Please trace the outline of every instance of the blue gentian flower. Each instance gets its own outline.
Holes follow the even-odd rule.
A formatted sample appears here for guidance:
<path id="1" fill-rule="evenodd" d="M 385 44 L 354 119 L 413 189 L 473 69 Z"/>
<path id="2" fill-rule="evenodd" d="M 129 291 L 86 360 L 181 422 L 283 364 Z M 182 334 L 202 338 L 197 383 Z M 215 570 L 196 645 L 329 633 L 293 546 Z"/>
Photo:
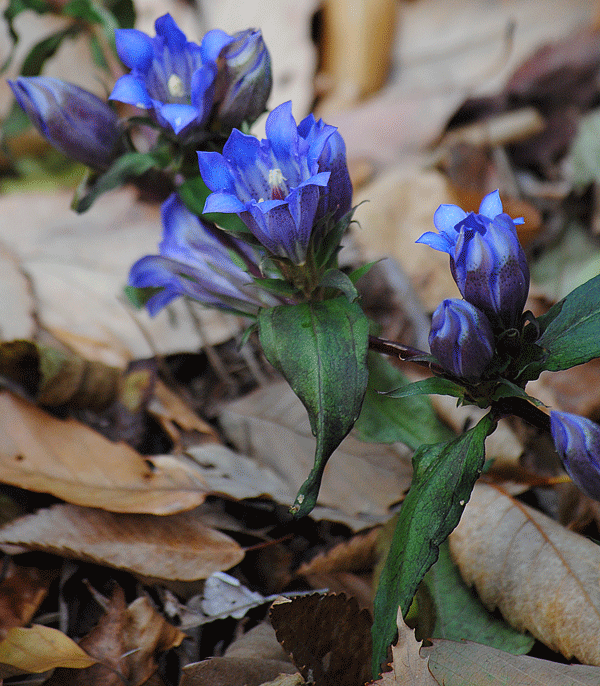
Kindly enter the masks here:
<path id="1" fill-rule="evenodd" d="M 201 175 L 208 188 L 214 192 L 206 200 L 204 212 L 236 213 L 262 245 L 273 255 L 288 259 L 296 265 L 304 264 L 312 232 L 317 222 L 324 219 L 335 220 L 337 216 L 348 212 L 351 200 L 351 189 L 345 161 L 345 148 L 337 129 L 309 116 L 297 126 L 292 114 L 291 101 L 279 106 L 270 113 L 266 123 L 267 138 L 261 141 L 234 129 L 224 147 L 222 155 L 214 152 L 199 152 L 198 156 Z"/>
<path id="2" fill-rule="evenodd" d="M 455 376 L 473 381 L 479 379 L 494 356 L 494 334 L 490 323 L 485 314 L 466 301 L 457 299 L 445 299 L 438 307 L 433 315 L 429 338 L 430 349 L 443 368 Z"/>
<path id="3" fill-rule="evenodd" d="M 259 257 L 251 248 L 205 223 L 186 209 L 175 192 L 163 204 L 161 210 L 164 233 L 159 249 L 160 254 L 143 257 L 134 264 L 130 272 L 129 285 L 140 288 L 153 287 L 162 288 L 145 303 L 149 312 L 153 316 L 178 296 L 188 296 L 208 306 L 228 311 L 234 311 L 255 315 L 261 306 L 270 306 L 281 303 L 255 286 L 249 270 L 260 276 L 256 263 Z M 235 253 L 237 260 L 232 259 Z"/>
<path id="4" fill-rule="evenodd" d="M 578 488 L 595 500 L 600 500 L 600 425 L 586 418 L 573 414 L 555 411 L 550 411 L 550 418 L 551 432 L 556 450 L 560 456 L 565 469 Z"/>
<path id="5" fill-rule="evenodd" d="M 249 29 L 233 35 L 233 41 L 223 48 L 219 61 L 219 71 L 216 82 L 214 98 L 217 108 L 215 116 L 222 129 L 239 128 L 243 122 L 252 123 L 264 112 L 272 85 L 271 60 L 260 30 Z"/>
<path id="6" fill-rule="evenodd" d="M 121 130 L 118 117 L 109 105 L 92 93 L 75 85 L 54 78 L 39 76 L 35 77 L 20 77 L 13 81 L 8 82 L 19 104 L 35 126 L 54 147 L 70 158 L 98 170 L 106 170 L 122 151 L 120 142 Z"/>
<path id="7" fill-rule="evenodd" d="M 147 110 L 160 126 L 175 133 L 184 139 L 201 137 L 204 125 L 207 121 L 212 110 L 215 81 L 218 71 L 217 61 L 223 49 L 236 40 L 221 30 L 212 30 L 205 35 L 200 45 L 188 41 L 171 16 L 167 14 L 155 20 L 156 37 L 152 38 L 137 29 L 119 29 L 115 31 L 118 56 L 131 71 L 117 81 L 109 98 Z"/>
<path id="8" fill-rule="evenodd" d="M 434 224 L 440 233 L 426 232 L 417 241 L 449 254 L 452 274 L 463 297 L 486 314 L 495 328 L 506 329 L 518 326 L 529 291 L 529 271 L 525 255 L 518 240 L 515 224 L 524 223 L 522 218 L 514 220 L 502 211 L 502 205 L 498 191 L 494 191 L 483 199 L 478 213 L 467 213 L 455 205 L 441 205 L 434 214 Z"/>

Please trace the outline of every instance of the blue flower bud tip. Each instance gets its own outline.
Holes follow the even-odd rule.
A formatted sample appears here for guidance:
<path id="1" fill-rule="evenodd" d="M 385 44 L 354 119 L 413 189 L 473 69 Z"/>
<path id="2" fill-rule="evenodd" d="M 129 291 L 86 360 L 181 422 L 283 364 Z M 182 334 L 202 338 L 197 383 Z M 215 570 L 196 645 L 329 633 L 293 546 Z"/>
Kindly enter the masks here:
<path id="1" fill-rule="evenodd" d="M 502 204 L 497 190 L 483 198 L 479 213 L 467 213 L 456 205 L 441 205 L 434 215 L 434 224 L 439 233 L 426 232 L 417 241 L 449 254 L 452 274 L 464 299 L 483 311 L 496 329 L 505 329 L 518 326 L 528 294 L 530 277 L 526 258 L 518 239 L 515 224 L 523 222 L 522 218 L 514 220 L 502 211 Z"/>
<path id="2" fill-rule="evenodd" d="M 92 93 L 75 85 L 51 77 L 20 77 L 13 81 L 8 82 L 19 104 L 35 126 L 55 148 L 70 158 L 99 170 L 106 170 L 122 151 L 120 142 L 121 130 L 117 115 L 109 105 Z"/>
<path id="3" fill-rule="evenodd" d="M 446 370 L 457 377 L 472 381 L 479 380 L 494 356 L 494 336 L 491 325 L 485 314 L 466 301 L 457 299 L 447 299 L 442 302 L 433 314 L 429 340 L 431 352 Z"/>
<path id="4" fill-rule="evenodd" d="M 600 501 L 600 425 L 586 418 L 573 414 L 551 410 L 550 417 L 551 432 L 555 447 L 567 472 L 577 487 L 593 499 Z"/>

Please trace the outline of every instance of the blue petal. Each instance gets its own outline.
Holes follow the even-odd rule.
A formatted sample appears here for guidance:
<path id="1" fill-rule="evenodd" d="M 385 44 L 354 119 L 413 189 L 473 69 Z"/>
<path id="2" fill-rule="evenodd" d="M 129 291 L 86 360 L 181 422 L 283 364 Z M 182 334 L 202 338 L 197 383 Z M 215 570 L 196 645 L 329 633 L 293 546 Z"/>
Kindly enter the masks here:
<path id="1" fill-rule="evenodd" d="M 292 103 L 289 101 L 280 105 L 271 112 L 268 117 L 265 126 L 266 133 L 276 158 L 282 162 L 284 166 L 291 156 L 298 151 L 298 132 L 296 124 L 292 114 Z"/>
<path id="2" fill-rule="evenodd" d="M 144 109 L 151 109 L 153 105 L 152 101 L 143 85 L 132 75 L 128 74 L 119 78 L 116 83 L 109 97 L 110 100 L 114 100 L 132 105 Z"/>
<path id="3" fill-rule="evenodd" d="M 115 33 L 116 47 L 118 55 L 121 61 L 129 68 L 146 74 L 152 63 L 153 57 L 153 43 L 151 38 L 147 34 L 135 29 L 116 29 Z"/>
<path id="4" fill-rule="evenodd" d="M 239 213 L 245 210 L 246 207 L 235 195 L 221 192 L 215 192 L 208 196 L 204 206 L 203 213 L 219 212 L 224 213 Z"/>
<path id="5" fill-rule="evenodd" d="M 211 191 L 220 191 L 231 194 L 235 194 L 235 182 L 229 165 L 223 156 L 216 152 L 208 152 L 198 151 L 198 159 L 200 174 L 204 182 Z"/>
<path id="6" fill-rule="evenodd" d="M 454 251 L 454 243 L 445 235 L 432 232 L 426 232 L 414 242 L 428 245 L 434 249 L 440 251 L 453 255 Z"/>
<path id="7" fill-rule="evenodd" d="M 480 205 L 479 213 L 491 219 L 492 219 L 503 212 L 502 204 L 498 190 L 495 190 L 484 197 Z"/>
<path id="8" fill-rule="evenodd" d="M 184 104 L 162 104 L 157 101 L 153 101 L 155 106 L 155 110 L 159 119 L 162 119 L 169 124 L 177 135 L 185 128 L 199 118 L 200 113 L 193 106 Z"/>
<path id="9" fill-rule="evenodd" d="M 223 31 L 218 29 L 214 29 L 205 34 L 200 46 L 203 62 L 216 61 L 220 53 L 224 47 L 233 42 L 236 39 Z"/>
<path id="10" fill-rule="evenodd" d="M 218 71 L 217 65 L 211 61 L 195 71 L 191 79 L 191 103 L 198 111 L 202 113 L 202 121 L 209 115 L 212 105 L 214 90 L 214 84 Z"/>
<path id="11" fill-rule="evenodd" d="M 433 220 L 435 227 L 440 231 L 450 234 L 456 225 L 467 216 L 466 212 L 456 205 L 450 204 L 441 204 L 435 212 Z"/>
<path id="12" fill-rule="evenodd" d="M 177 52 L 182 51 L 185 47 L 187 42 L 185 34 L 181 30 L 173 19 L 170 14 L 167 13 L 155 21 L 155 26 L 156 34 L 164 39 L 168 49 L 172 52 Z"/>

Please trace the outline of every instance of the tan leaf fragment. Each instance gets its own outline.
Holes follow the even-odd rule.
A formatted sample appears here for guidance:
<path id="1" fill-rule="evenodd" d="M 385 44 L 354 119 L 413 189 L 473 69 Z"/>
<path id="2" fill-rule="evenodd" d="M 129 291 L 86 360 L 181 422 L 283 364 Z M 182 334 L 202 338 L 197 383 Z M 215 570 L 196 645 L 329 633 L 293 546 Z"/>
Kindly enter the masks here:
<path id="1" fill-rule="evenodd" d="M 569 659 L 574 656 L 584 663 L 600 666 L 600 548 L 582 536 L 567 530 L 543 514 L 507 496 L 498 488 L 479 483 L 475 488 L 460 523 L 450 537 L 451 554 L 466 582 L 475 586 L 487 609 L 499 608 L 506 620 L 520 630 L 528 630 L 537 638 Z"/>
<path id="2" fill-rule="evenodd" d="M 380 679 L 370 682 L 369 686 L 440 686 L 432 674 L 429 668 L 429 658 L 421 655 L 419 651 L 421 644 L 415 640 L 415 633 L 404 622 L 400 608 L 397 615 L 398 637 L 396 644 L 392 646 L 392 656 L 391 671 L 383 673 Z"/>
<path id="3" fill-rule="evenodd" d="M 375 549 L 380 532 L 380 528 L 375 528 L 365 533 L 355 535 L 347 541 L 343 541 L 327 551 L 319 554 L 307 563 L 303 563 L 297 571 L 297 575 L 305 575 L 317 573 L 321 574 L 326 573 L 352 571 L 364 571 L 372 568 L 376 560 Z"/>
<path id="4" fill-rule="evenodd" d="M 16 545 L 31 550 L 40 550 L 72 558 L 86 560 L 112 567 L 123 569 L 151 578 L 188 581 L 206 578 L 215 572 L 230 568 L 242 560 L 245 555 L 241 547 L 225 534 L 206 527 L 194 518 L 194 513 L 178 514 L 166 517 L 138 514 L 111 513 L 100 510 L 60 504 L 17 519 L 0 529 L 0 544 Z"/>
<path id="5" fill-rule="evenodd" d="M 96 659 L 90 656 L 71 639 L 59 630 L 40 625 L 35 625 L 30 628 L 17 627 L 10 629 L 5 638 L 0 643 L 0 665 L 9 665 L 25 672 L 40 673 L 59 667 L 66 667 L 79 669 L 88 667 L 96 662 Z"/>
<path id="6" fill-rule="evenodd" d="M 218 657 L 214 657 L 203 661 L 186 665 L 183 670 L 183 675 L 179 686 L 260 686 L 275 679 L 281 674 L 294 674 L 296 670 L 294 666 L 288 662 L 254 658 Z"/>
<path id="7" fill-rule="evenodd" d="M 168 514 L 191 509 L 203 502 L 209 489 L 196 469 L 184 463 L 167 462 L 165 467 L 159 466 L 159 459 L 149 460 L 124 443 L 113 443 L 95 431 L 74 419 L 60 420 L 8 392 L 0 392 L 0 481 L 28 490 L 48 493 L 74 504 L 100 508 L 115 512 L 139 512 L 157 514 Z"/>
<path id="8" fill-rule="evenodd" d="M 428 657 L 430 670 L 440 684 L 468 686 L 507 686 L 587 686 L 597 686 L 600 682 L 600 669 L 594 666 L 580 665 L 568 665 L 539 659 L 523 655 L 515 655 L 487 646 L 467 641 L 456 642 L 440 639 L 432 639 L 433 646 L 421 648 L 421 654 Z M 461 675 L 458 681 L 456 675 Z"/>

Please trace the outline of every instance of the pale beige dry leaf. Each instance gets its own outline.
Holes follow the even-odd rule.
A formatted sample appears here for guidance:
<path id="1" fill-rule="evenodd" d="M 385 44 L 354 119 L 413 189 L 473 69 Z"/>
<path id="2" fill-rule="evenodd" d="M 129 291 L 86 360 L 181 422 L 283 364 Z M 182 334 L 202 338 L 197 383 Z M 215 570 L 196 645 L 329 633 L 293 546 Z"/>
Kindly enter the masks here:
<path id="1" fill-rule="evenodd" d="M 59 630 L 40 625 L 35 625 L 30 628 L 17 627 L 10 629 L 6 636 L 0 643 L 0 676 L 4 665 L 16 668 L 24 672 L 39 673 L 59 667 L 64 667 L 82 669 L 96 663 L 96 659 L 90 656 L 71 639 Z"/>
<path id="2" fill-rule="evenodd" d="M 600 668 L 584 665 L 568 665 L 521 655 L 515 655 L 484 645 L 467 641 L 457 642 L 433 638 L 433 645 L 429 647 L 422 647 L 420 653 L 429 658 L 429 669 L 439 683 L 448 686 L 509 686 L 598 686 L 600 682 Z"/>
<path id="3" fill-rule="evenodd" d="M 162 579 L 188 581 L 206 578 L 215 572 L 230 568 L 242 560 L 245 555 L 241 547 L 225 534 L 204 526 L 194 518 L 194 512 L 165 516 L 113 513 L 70 505 L 56 505 L 17 519 L 0 529 L 0 545 L 18 546 L 30 550 L 40 550 L 67 557 L 87 560 L 112 567 L 124 569 L 148 577 Z"/>
<path id="4" fill-rule="evenodd" d="M 268 682 L 264 682 L 261 686 L 301 686 L 306 683 L 301 674 L 297 673 L 296 674 L 282 675 L 273 680 Z"/>
<path id="5" fill-rule="evenodd" d="M 198 471 L 185 462 L 173 460 L 161 463 L 159 459 L 146 459 L 126 444 L 112 442 L 75 419 L 59 420 L 35 406 L 7 392 L 1 392 L 0 397 L 0 481 L 29 490 L 49 493 L 74 504 L 106 509 L 110 511 L 167 514 L 191 509 L 203 502 L 209 489 Z"/>
<path id="6" fill-rule="evenodd" d="M 574 656 L 584 663 L 600 666 L 600 548 L 582 536 L 567 530 L 543 514 L 507 496 L 497 487 L 479 484 L 475 488 L 458 526 L 450 537 L 450 548 L 453 558 L 466 582 L 475 586 L 484 604 L 491 610 L 499 608 L 506 620 L 520 630 L 527 630 L 537 638 L 569 659 Z"/>
<path id="7" fill-rule="evenodd" d="M 392 656 L 391 671 L 383 673 L 380 679 L 370 683 L 369 686 L 439 686 L 438 682 L 431 673 L 428 666 L 430 658 L 421 656 L 420 651 L 421 644 L 416 641 L 414 632 L 404 622 L 400 609 L 397 616 L 398 638 L 396 644 L 392 646 Z"/>
<path id="8" fill-rule="evenodd" d="M 266 621 L 251 629 L 233 642 L 225 651 L 225 657 L 230 657 L 243 658 L 252 657 L 271 660 L 290 661 L 287 655 L 277 640 L 275 632 L 271 624 Z"/>
<path id="9" fill-rule="evenodd" d="M 287 486 L 287 491 L 295 494 L 308 475 L 314 463 L 315 440 L 312 435 L 306 410 L 286 382 L 278 382 L 265 387 L 227 406 L 220 415 L 221 424 L 228 437 L 241 452 L 252 458 L 263 467 L 269 467 Z M 403 446 L 362 443 L 351 434 L 344 441 L 330 459 L 325 470 L 317 504 L 328 507 L 323 513 L 317 508 L 310 516 L 336 518 L 359 530 L 389 518 L 388 508 L 400 499 L 410 484 L 412 473 L 410 451 Z"/>
<path id="10" fill-rule="evenodd" d="M 259 686 L 276 678 L 282 674 L 294 674 L 297 669 L 289 662 L 256 658 L 214 657 L 203 661 L 186 665 L 183 670 L 180 686 Z"/>

